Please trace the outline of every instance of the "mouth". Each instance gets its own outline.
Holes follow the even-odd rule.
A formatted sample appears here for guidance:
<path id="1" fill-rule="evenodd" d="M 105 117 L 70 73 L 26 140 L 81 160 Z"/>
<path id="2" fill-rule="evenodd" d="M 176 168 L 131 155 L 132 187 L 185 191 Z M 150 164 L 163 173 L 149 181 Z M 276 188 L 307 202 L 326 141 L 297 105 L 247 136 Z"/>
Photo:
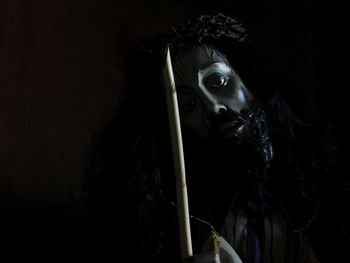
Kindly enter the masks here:
<path id="1" fill-rule="evenodd" d="M 235 139 L 239 141 L 237 142 L 241 142 L 243 141 L 248 129 L 246 125 L 237 120 L 233 120 L 225 123 L 222 123 L 218 129 L 220 134 L 222 134 L 223 137 L 227 139 Z"/>
<path id="2" fill-rule="evenodd" d="M 273 151 L 265 118 L 266 118 L 264 112 L 259 109 L 253 110 L 244 110 L 240 113 L 234 112 L 224 112 L 220 114 L 212 120 L 213 127 L 217 127 L 213 133 L 216 138 L 220 141 L 222 146 L 227 149 L 233 149 L 238 146 L 249 148 L 263 162 L 265 166 L 268 166 L 273 156 Z"/>

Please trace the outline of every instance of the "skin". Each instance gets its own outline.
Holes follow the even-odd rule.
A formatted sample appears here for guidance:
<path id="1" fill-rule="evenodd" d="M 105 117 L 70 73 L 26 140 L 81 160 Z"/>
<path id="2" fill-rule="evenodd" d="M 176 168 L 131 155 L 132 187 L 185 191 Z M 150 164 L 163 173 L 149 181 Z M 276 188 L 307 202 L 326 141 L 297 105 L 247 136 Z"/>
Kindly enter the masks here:
<path id="1" fill-rule="evenodd" d="M 217 50 L 206 47 L 195 47 L 192 51 L 185 55 L 179 57 L 174 63 L 174 73 L 178 96 L 178 100 L 182 123 L 192 130 L 202 138 L 208 138 L 210 126 L 210 117 L 223 111 L 229 109 L 238 112 L 245 108 L 249 108 L 250 103 L 253 99 L 253 96 L 247 88 L 239 76 L 228 62 L 224 55 Z"/>

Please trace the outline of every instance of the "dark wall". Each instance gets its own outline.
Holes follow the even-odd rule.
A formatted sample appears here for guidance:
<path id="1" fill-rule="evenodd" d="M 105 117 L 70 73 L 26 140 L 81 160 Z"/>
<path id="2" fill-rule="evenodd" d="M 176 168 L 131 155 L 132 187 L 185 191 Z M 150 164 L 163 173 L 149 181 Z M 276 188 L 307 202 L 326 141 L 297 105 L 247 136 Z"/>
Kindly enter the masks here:
<path id="1" fill-rule="evenodd" d="M 83 212 L 71 199 L 70 194 L 83 178 L 82 166 L 93 134 L 104 126 L 111 117 L 115 108 L 125 91 L 123 75 L 113 64 L 118 64 L 122 50 L 145 37 L 154 34 L 194 15 L 213 9 L 235 15 L 248 25 L 256 47 L 268 64 L 296 113 L 305 121 L 319 123 L 326 121 L 335 123 L 337 137 L 346 153 L 347 142 L 344 127 L 346 99 L 345 92 L 348 83 L 349 57 L 345 50 L 345 37 L 349 32 L 345 25 L 345 8 L 343 2 L 335 1 L 325 4 L 310 0 L 298 0 L 288 4 L 275 0 L 262 1 L 250 0 L 213 1 L 205 0 L 188 1 L 96 0 L 27 1 L 23 0 L 1 0 L 0 5 L 0 188 L 1 220 L 12 262 L 22 262 L 29 255 L 38 255 L 42 247 L 46 252 L 40 254 L 43 259 L 51 261 L 60 253 L 57 243 L 71 242 L 73 251 L 74 235 L 81 235 L 79 228 L 83 221 Z"/>

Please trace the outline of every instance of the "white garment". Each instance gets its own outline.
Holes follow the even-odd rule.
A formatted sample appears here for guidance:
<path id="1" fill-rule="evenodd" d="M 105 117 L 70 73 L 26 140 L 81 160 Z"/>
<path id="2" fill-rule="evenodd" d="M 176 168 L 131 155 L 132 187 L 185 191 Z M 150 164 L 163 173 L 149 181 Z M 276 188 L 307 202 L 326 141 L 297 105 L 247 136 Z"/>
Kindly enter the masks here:
<path id="1" fill-rule="evenodd" d="M 216 262 L 217 263 L 242 263 L 242 261 L 238 255 L 229 243 L 221 236 L 217 233 L 213 231 L 211 232 L 210 232 L 209 236 L 204 245 L 201 252 L 215 251 L 217 256 L 215 260 Z"/>

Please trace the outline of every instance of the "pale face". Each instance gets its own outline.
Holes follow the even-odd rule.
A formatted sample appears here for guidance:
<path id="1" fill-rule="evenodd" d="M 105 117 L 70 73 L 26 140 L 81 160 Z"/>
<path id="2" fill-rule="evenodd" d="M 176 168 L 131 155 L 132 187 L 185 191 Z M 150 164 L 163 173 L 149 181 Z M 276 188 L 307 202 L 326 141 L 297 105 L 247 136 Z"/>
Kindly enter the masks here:
<path id="1" fill-rule="evenodd" d="M 228 62 L 223 54 L 213 49 L 208 48 L 198 47 L 187 55 L 179 57 L 174 63 L 174 67 L 175 83 L 177 88 L 178 100 L 182 123 L 204 139 L 208 137 L 209 133 L 211 116 L 219 113 L 228 109 L 239 113 L 242 109 L 249 108 L 250 103 L 253 99 L 253 96 L 235 71 Z"/>

